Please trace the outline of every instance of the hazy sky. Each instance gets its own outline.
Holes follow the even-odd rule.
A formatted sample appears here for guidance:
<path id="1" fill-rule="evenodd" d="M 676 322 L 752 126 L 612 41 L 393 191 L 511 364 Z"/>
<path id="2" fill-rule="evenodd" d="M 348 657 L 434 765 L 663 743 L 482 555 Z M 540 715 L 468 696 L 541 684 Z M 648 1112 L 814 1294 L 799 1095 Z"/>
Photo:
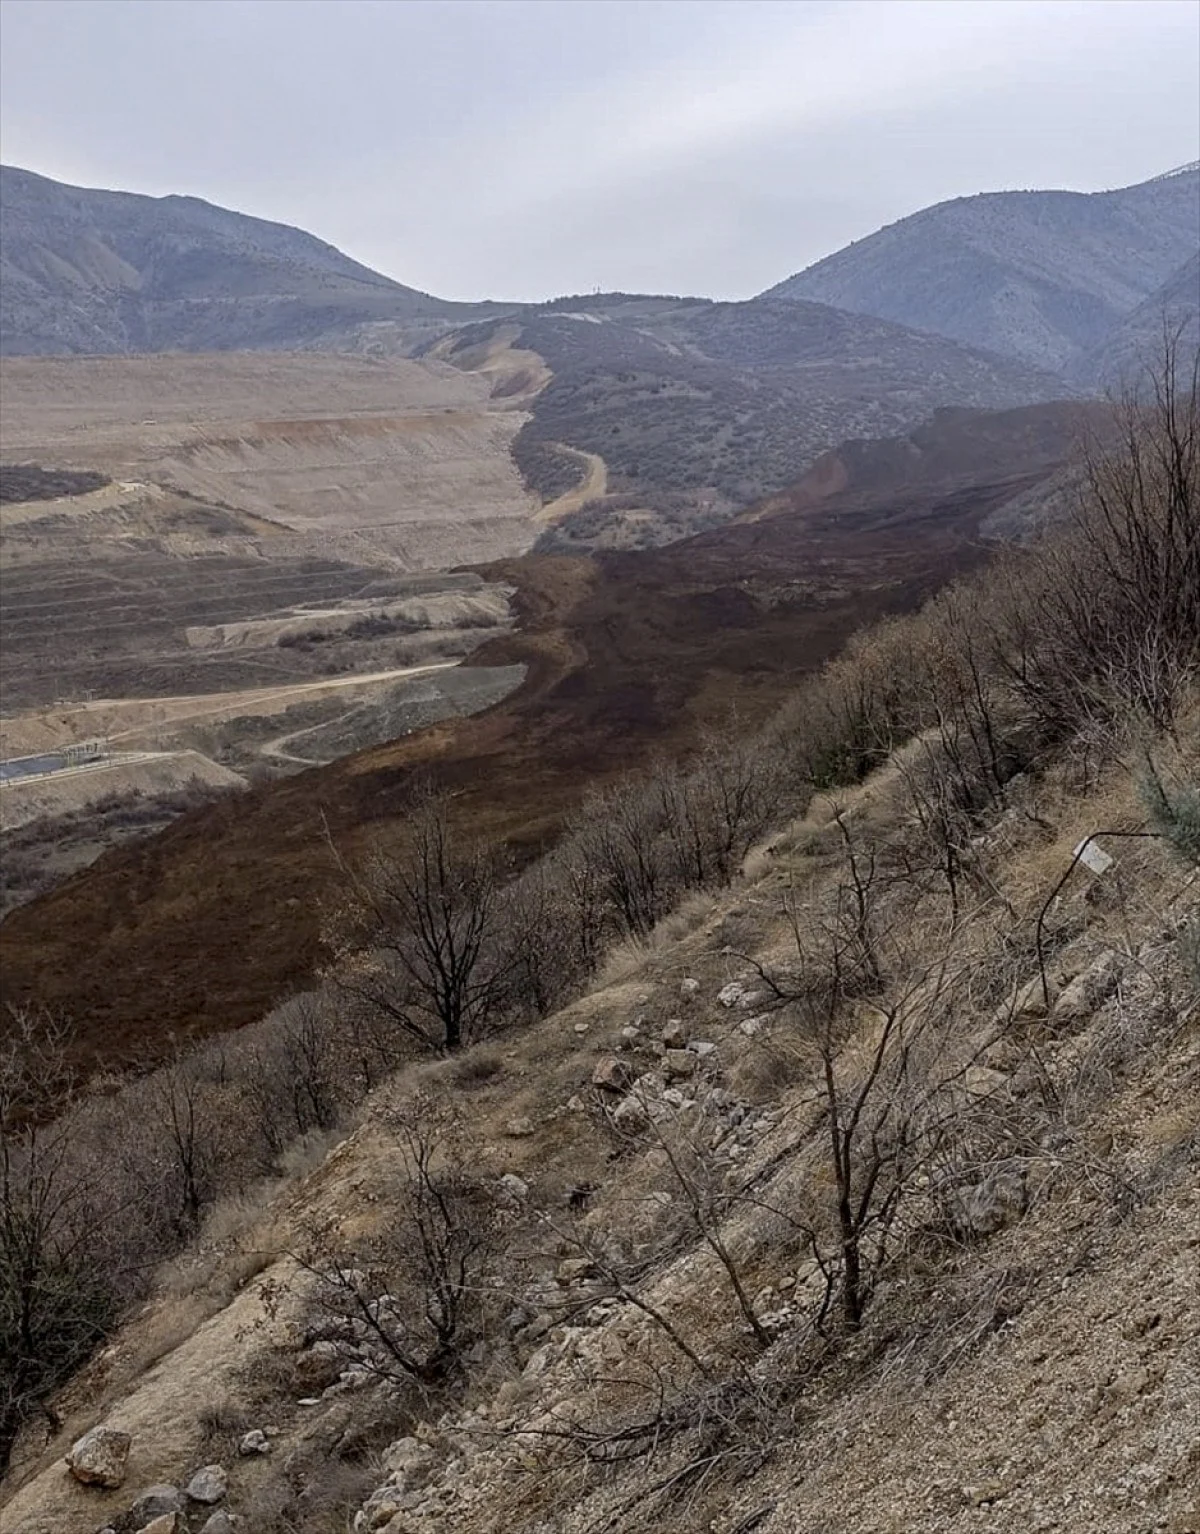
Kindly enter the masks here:
<path id="1" fill-rule="evenodd" d="M 157 194 L 180 192 L 306 228 L 397 279 L 446 297 L 530 299 L 599 288 L 748 296 L 874 228 L 934 201 L 979 190 L 1052 186 L 1091 190 L 1133 183 L 1200 156 L 1200 5 L 1192 0 L 562 0 L 4 0 L 0 7 L 0 147 L 4 160 L 66 181 Z"/>

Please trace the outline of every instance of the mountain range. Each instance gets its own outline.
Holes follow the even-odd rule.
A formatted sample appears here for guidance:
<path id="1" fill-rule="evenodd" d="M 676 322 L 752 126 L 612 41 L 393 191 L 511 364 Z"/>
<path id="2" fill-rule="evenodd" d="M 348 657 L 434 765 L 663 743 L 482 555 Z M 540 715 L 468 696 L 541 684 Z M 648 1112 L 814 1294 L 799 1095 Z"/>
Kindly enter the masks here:
<path id="1" fill-rule="evenodd" d="M 0 167 L 0 351 L 10 354 L 126 353 L 139 351 L 310 348 L 412 350 L 461 325 L 500 314 L 540 316 L 546 305 L 450 303 L 375 273 L 307 233 L 181 196 L 153 197 L 67 186 L 19 168 Z M 824 305 L 997 354 L 1077 387 L 1092 387 L 1137 331 L 1160 324 L 1163 308 L 1188 316 L 1200 313 L 1200 165 L 1194 164 L 1134 186 L 1106 192 L 1008 191 L 955 199 L 915 213 L 810 266 L 768 290 L 769 309 L 695 301 L 684 315 L 706 314 L 700 325 L 732 364 L 758 366 L 793 360 L 770 352 L 780 299 Z M 779 343 L 787 353 L 796 333 L 791 326 Z"/>
<path id="2" fill-rule="evenodd" d="M 445 325 L 480 313 L 476 306 L 447 303 L 378 274 L 303 231 L 223 209 L 189 196 L 153 197 L 71 187 L 21 169 L 0 166 L 0 351 L 9 354 L 112 354 L 168 350 L 291 349 L 374 320 L 405 321 L 421 335 L 423 322 Z"/>
<path id="3" fill-rule="evenodd" d="M 955 199 L 918 212 L 814 264 L 771 290 L 778 297 L 816 301 L 932 332 L 1091 383 L 1105 355 L 1105 342 L 1117 337 L 1125 320 L 1143 304 L 1159 315 L 1165 300 L 1200 309 L 1200 280 L 1193 262 L 1200 244 L 1200 165 L 1194 164 L 1129 188 L 1090 194 L 1062 191 L 1009 191 Z"/>

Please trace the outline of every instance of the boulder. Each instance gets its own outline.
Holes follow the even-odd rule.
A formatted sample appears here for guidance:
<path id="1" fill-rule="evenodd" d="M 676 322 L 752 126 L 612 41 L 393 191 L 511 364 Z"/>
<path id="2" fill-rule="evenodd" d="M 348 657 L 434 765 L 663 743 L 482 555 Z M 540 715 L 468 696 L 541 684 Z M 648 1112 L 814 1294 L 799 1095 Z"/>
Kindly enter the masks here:
<path id="1" fill-rule="evenodd" d="M 663 1027 L 661 1038 L 662 1043 L 668 1050 L 685 1048 L 688 1043 L 689 1033 L 687 1027 L 681 1019 L 670 1019 Z"/>
<path id="2" fill-rule="evenodd" d="M 1004 1170 L 991 1175 L 972 1187 L 956 1191 L 951 1201 L 950 1211 L 952 1223 L 960 1236 L 966 1238 L 985 1238 L 1020 1220 L 1027 1207 L 1028 1197 L 1024 1175 L 1018 1170 Z"/>
<path id="3" fill-rule="evenodd" d="M 740 982 L 733 981 L 725 985 L 717 994 L 717 1000 L 723 1007 L 730 1008 L 740 1004 L 745 993 L 745 989 Z"/>
<path id="4" fill-rule="evenodd" d="M 186 1488 L 186 1495 L 192 1501 L 208 1505 L 212 1505 L 224 1499 L 228 1488 L 227 1472 L 221 1464 L 214 1463 L 201 1468 L 193 1475 Z"/>
<path id="5" fill-rule="evenodd" d="M 741 1033 L 748 1038 L 754 1038 L 761 1034 L 769 1019 L 765 1014 L 744 1019 L 738 1026 Z"/>
<path id="6" fill-rule="evenodd" d="M 644 1129 L 649 1121 L 647 1110 L 641 1099 L 636 1096 L 629 1096 L 622 1100 L 613 1112 L 612 1121 L 617 1128 L 628 1133 L 635 1133 Z"/>
<path id="7" fill-rule="evenodd" d="M 96 1426 L 77 1440 L 66 1457 L 72 1475 L 82 1483 L 112 1489 L 119 1487 L 125 1479 L 127 1461 L 132 1441 L 130 1434 L 110 1427 Z"/>
<path id="8" fill-rule="evenodd" d="M 596 1266 L 591 1259 L 585 1257 L 567 1258 L 559 1264 L 556 1270 L 556 1282 L 565 1287 L 597 1276 Z"/>
<path id="9" fill-rule="evenodd" d="M 700 983 L 697 979 L 690 977 L 685 977 L 680 984 L 680 994 L 682 998 L 689 999 L 694 998 L 700 990 Z"/>
<path id="10" fill-rule="evenodd" d="M 344 1366 L 342 1354 L 334 1342 L 326 1340 L 316 1342 L 297 1357 L 293 1369 L 293 1382 L 295 1388 L 306 1393 L 324 1390 L 338 1379 Z"/>
<path id="11" fill-rule="evenodd" d="M 527 1116 L 518 1116 L 508 1120 L 504 1127 L 504 1133 L 508 1136 L 514 1138 L 526 1138 L 532 1136 L 535 1132 L 535 1126 L 531 1118 Z"/>
<path id="12" fill-rule="evenodd" d="M 409 1436 L 395 1441 L 384 1454 L 384 1469 L 395 1484 L 410 1484 L 426 1478 L 437 1456 L 432 1448 L 413 1437 Z"/>
<path id="13" fill-rule="evenodd" d="M 184 1495 L 173 1485 L 159 1484 L 150 1487 L 137 1498 L 122 1521 L 129 1530 L 144 1530 L 153 1520 L 182 1512 L 184 1505 Z"/>
<path id="14" fill-rule="evenodd" d="M 663 1058 L 663 1066 L 668 1079 L 685 1079 L 694 1075 L 698 1065 L 698 1056 L 687 1049 L 668 1049 Z"/>
<path id="15" fill-rule="evenodd" d="M 251 1457 L 257 1455 L 265 1455 L 271 1452 L 271 1444 L 266 1434 L 260 1429 L 254 1429 L 246 1433 L 240 1441 L 238 1451 L 242 1457 Z"/>
<path id="16" fill-rule="evenodd" d="M 623 1092 L 633 1080 L 634 1072 L 629 1063 L 612 1056 L 607 1056 L 597 1062 L 592 1074 L 591 1081 L 592 1085 L 603 1090 L 615 1092 Z"/>
<path id="17" fill-rule="evenodd" d="M 180 1512 L 169 1512 L 156 1517 L 150 1522 L 144 1525 L 141 1534 L 187 1534 L 187 1525 Z"/>
<path id="18" fill-rule="evenodd" d="M 1064 989 L 1053 1006 L 1052 1015 L 1054 1023 L 1071 1023 L 1083 1021 L 1091 1015 L 1114 989 L 1120 976 L 1122 965 L 1120 955 L 1109 951 L 1102 954 Z"/>
<path id="19" fill-rule="evenodd" d="M 201 1527 L 199 1534 L 234 1534 L 234 1525 L 229 1515 L 223 1511 L 217 1511 L 210 1516 Z"/>

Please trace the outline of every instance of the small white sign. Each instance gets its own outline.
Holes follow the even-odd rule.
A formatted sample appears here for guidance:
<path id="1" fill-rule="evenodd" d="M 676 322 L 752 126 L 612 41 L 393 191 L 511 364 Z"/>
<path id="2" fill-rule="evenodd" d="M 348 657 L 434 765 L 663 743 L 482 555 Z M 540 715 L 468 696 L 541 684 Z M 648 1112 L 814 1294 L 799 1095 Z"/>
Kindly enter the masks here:
<path id="1" fill-rule="evenodd" d="M 1103 850 L 1096 841 L 1091 839 L 1081 842 L 1075 849 L 1075 855 L 1082 864 L 1097 875 L 1105 874 L 1113 867 L 1114 861 L 1113 857 Z"/>

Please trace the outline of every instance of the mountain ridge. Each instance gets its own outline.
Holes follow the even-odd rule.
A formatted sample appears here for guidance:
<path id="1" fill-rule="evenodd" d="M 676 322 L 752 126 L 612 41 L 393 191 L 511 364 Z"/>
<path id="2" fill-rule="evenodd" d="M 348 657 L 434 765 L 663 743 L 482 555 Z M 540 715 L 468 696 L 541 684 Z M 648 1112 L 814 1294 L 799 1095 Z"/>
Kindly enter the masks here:
<path id="1" fill-rule="evenodd" d="M 441 300 L 381 275 L 304 230 L 228 210 L 195 197 L 172 194 L 159 198 L 134 193 L 73 187 L 13 166 L 0 166 L 0 277 L 0 351 L 10 354 L 120 353 L 134 351 L 293 348 L 370 321 L 389 320 L 417 324 L 468 318 L 488 310 Z"/>
<path id="2" fill-rule="evenodd" d="M 767 295 L 827 303 L 853 312 L 867 313 L 1073 376 L 1088 375 L 1090 355 L 1200 247 L 1200 167 L 1188 165 L 1142 183 L 1105 192 L 1037 191 L 990 192 L 949 200 L 909 215 L 815 263 L 767 290 Z"/>

